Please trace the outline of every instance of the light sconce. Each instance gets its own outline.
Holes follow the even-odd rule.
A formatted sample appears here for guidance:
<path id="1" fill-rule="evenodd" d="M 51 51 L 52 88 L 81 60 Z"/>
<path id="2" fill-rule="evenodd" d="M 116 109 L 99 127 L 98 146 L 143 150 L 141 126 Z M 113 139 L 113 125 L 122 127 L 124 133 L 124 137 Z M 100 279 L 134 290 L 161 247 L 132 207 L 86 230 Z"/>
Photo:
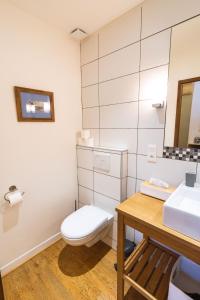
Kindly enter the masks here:
<path id="1" fill-rule="evenodd" d="M 164 101 L 160 102 L 152 103 L 152 107 L 158 109 L 160 109 L 164 107 Z"/>

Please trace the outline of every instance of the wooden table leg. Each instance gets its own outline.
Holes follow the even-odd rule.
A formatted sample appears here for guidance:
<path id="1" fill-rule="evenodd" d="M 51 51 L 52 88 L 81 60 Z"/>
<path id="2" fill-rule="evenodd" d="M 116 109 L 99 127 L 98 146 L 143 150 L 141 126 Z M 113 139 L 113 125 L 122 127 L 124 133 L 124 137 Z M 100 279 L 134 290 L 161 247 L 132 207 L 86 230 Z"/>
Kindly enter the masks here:
<path id="1" fill-rule="evenodd" d="M 2 284 L 1 273 L 0 274 L 0 300 L 4 300 L 3 286 Z"/>
<path id="2" fill-rule="evenodd" d="M 124 298 L 124 281 L 123 277 L 124 265 L 124 252 L 125 234 L 125 230 L 124 219 L 123 215 L 118 214 L 118 226 L 117 245 L 117 300 L 123 300 Z"/>

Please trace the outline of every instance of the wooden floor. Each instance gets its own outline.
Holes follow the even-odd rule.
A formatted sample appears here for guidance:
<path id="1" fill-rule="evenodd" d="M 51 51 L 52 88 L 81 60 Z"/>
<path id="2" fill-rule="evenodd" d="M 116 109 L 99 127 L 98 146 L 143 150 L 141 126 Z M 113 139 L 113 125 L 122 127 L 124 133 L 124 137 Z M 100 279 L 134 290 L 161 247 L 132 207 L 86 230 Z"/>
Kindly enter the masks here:
<path id="1" fill-rule="evenodd" d="M 116 272 L 113 267 L 116 257 L 116 252 L 102 242 L 100 242 L 91 248 L 83 247 L 73 247 L 66 245 L 64 241 L 60 240 L 49 248 L 39 254 L 3 278 L 4 291 L 6 300 L 63 300 L 61 299 L 70 300 L 116 300 Z"/>

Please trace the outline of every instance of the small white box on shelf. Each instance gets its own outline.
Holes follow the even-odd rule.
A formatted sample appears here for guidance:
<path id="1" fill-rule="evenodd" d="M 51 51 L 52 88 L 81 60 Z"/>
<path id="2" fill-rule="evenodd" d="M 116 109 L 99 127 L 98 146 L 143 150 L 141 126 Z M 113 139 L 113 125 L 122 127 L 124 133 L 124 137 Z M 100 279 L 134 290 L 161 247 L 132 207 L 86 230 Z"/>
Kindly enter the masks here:
<path id="1" fill-rule="evenodd" d="M 140 192 L 146 195 L 148 195 L 157 198 L 161 200 L 166 201 L 169 197 L 175 190 L 175 187 L 170 187 L 166 188 L 158 186 L 156 186 L 152 184 L 148 181 L 144 181 L 140 186 Z"/>

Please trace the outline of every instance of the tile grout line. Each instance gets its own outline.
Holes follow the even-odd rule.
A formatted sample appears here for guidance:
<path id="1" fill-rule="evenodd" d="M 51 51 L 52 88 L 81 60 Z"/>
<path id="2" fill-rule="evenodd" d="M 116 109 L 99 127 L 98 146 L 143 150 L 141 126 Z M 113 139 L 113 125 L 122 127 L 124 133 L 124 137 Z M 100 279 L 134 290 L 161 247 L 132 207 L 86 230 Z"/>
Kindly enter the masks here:
<path id="1" fill-rule="evenodd" d="M 112 200 L 117 202 L 119 205 L 120 201 L 121 200 L 118 200 L 110 196 L 99 192 L 87 187 L 80 184 L 78 185 L 81 187 L 87 189 L 94 193 L 96 193 L 103 196 L 108 198 Z"/>
<path id="2" fill-rule="evenodd" d="M 99 31 L 98 33 L 98 98 L 99 114 L 99 121 L 98 136 L 98 144 L 101 145 L 100 133 L 100 129 L 101 125 L 100 127 L 101 123 L 100 125 L 101 120 L 101 116 L 100 105 L 100 91 L 99 78 L 100 74 L 99 73 L 100 73 L 99 64 Z"/>
<path id="3" fill-rule="evenodd" d="M 136 155 L 136 178 L 135 193 L 136 191 L 137 182 L 138 166 L 138 157 L 137 159 L 138 154 L 139 140 L 139 132 L 138 127 L 139 129 L 140 113 L 140 106 L 138 102 L 138 114 L 137 131 L 137 138 Z M 141 16 L 140 25 L 140 48 L 139 65 L 139 71 L 140 71 L 141 67 L 141 63 L 142 47 L 141 43 L 142 27 L 142 16 L 143 18 L 142 12 L 142 8 L 141 6 L 141 10 L 140 12 Z M 140 97 L 141 81 L 141 77 L 140 72 L 139 73 L 139 79 L 138 96 L 138 101 Z"/>
<path id="4" fill-rule="evenodd" d="M 114 50 L 96 59 L 90 61 L 86 63 L 81 65 L 81 67 L 83 67 L 98 60 L 99 59 L 103 58 L 123 49 L 140 42 L 141 41 L 145 40 L 163 32 L 171 29 L 172 28 L 177 26 L 181 24 L 197 17 L 200 16 L 200 14 L 198 14 L 191 17 L 177 23 L 175 23 L 175 24 L 160 30 L 152 34 L 146 36 L 142 38 L 142 32 L 140 39 L 134 42 L 128 44 L 124 46 Z M 142 7 L 141 8 L 142 10 Z M 120 16 L 119 17 L 120 19 Z M 99 35 L 99 32 L 98 33 Z"/>
<path id="5" fill-rule="evenodd" d="M 136 75 L 140 73 L 145 72 L 159 68 L 163 67 L 168 65 L 168 63 L 164 63 L 164 64 L 153 66 L 155 67 L 146 68 L 148 69 L 139 70 L 135 72 L 128 73 L 123 75 L 120 75 L 116 77 L 110 78 L 105 80 L 90 84 L 83 86 L 80 87 L 83 89 L 93 86 L 100 84 L 100 85 L 105 83 L 108 82 L 116 80 L 122 78 L 127 77 L 132 75 Z"/>
<path id="6" fill-rule="evenodd" d="M 171 26 L 170 37 L 169 51 L 169 55 L 168 60 L 169 60 L 168 67 L 168 74 L 167 87 L 169 86 L 169 82 L 170 66 L 171 51 L 172 35 L 172 28 Z M 163 145 L 163 151 L 165 146 L 165 144 L 164 146 L 165 142 L 166 128 L 167 111 L 167 98 L 166 96 L 165 112 L 165 123 L 164 130 Z"/>
<path id="7" fill-rule="evenodd" d="M 149 102 L 149 103 L 154 101 L 154 99 L 136 99 L 138 100 L 133 100 L 129 101 L 119 102 L 107 104 L 100 105 L 101 108 L 102 107 L 106 107 L 118 105 L 123 105 L 133 103 L 138 103 L 138 104 L 142 102 Z M 83 107 L 83 110 L 97 108 L 99 107 L 99 105 L 97 105 L 93 106 Z M 164 99 L 156 100 L 159 101 L 166 101 L 166 99 L 162 98 Z"/>

